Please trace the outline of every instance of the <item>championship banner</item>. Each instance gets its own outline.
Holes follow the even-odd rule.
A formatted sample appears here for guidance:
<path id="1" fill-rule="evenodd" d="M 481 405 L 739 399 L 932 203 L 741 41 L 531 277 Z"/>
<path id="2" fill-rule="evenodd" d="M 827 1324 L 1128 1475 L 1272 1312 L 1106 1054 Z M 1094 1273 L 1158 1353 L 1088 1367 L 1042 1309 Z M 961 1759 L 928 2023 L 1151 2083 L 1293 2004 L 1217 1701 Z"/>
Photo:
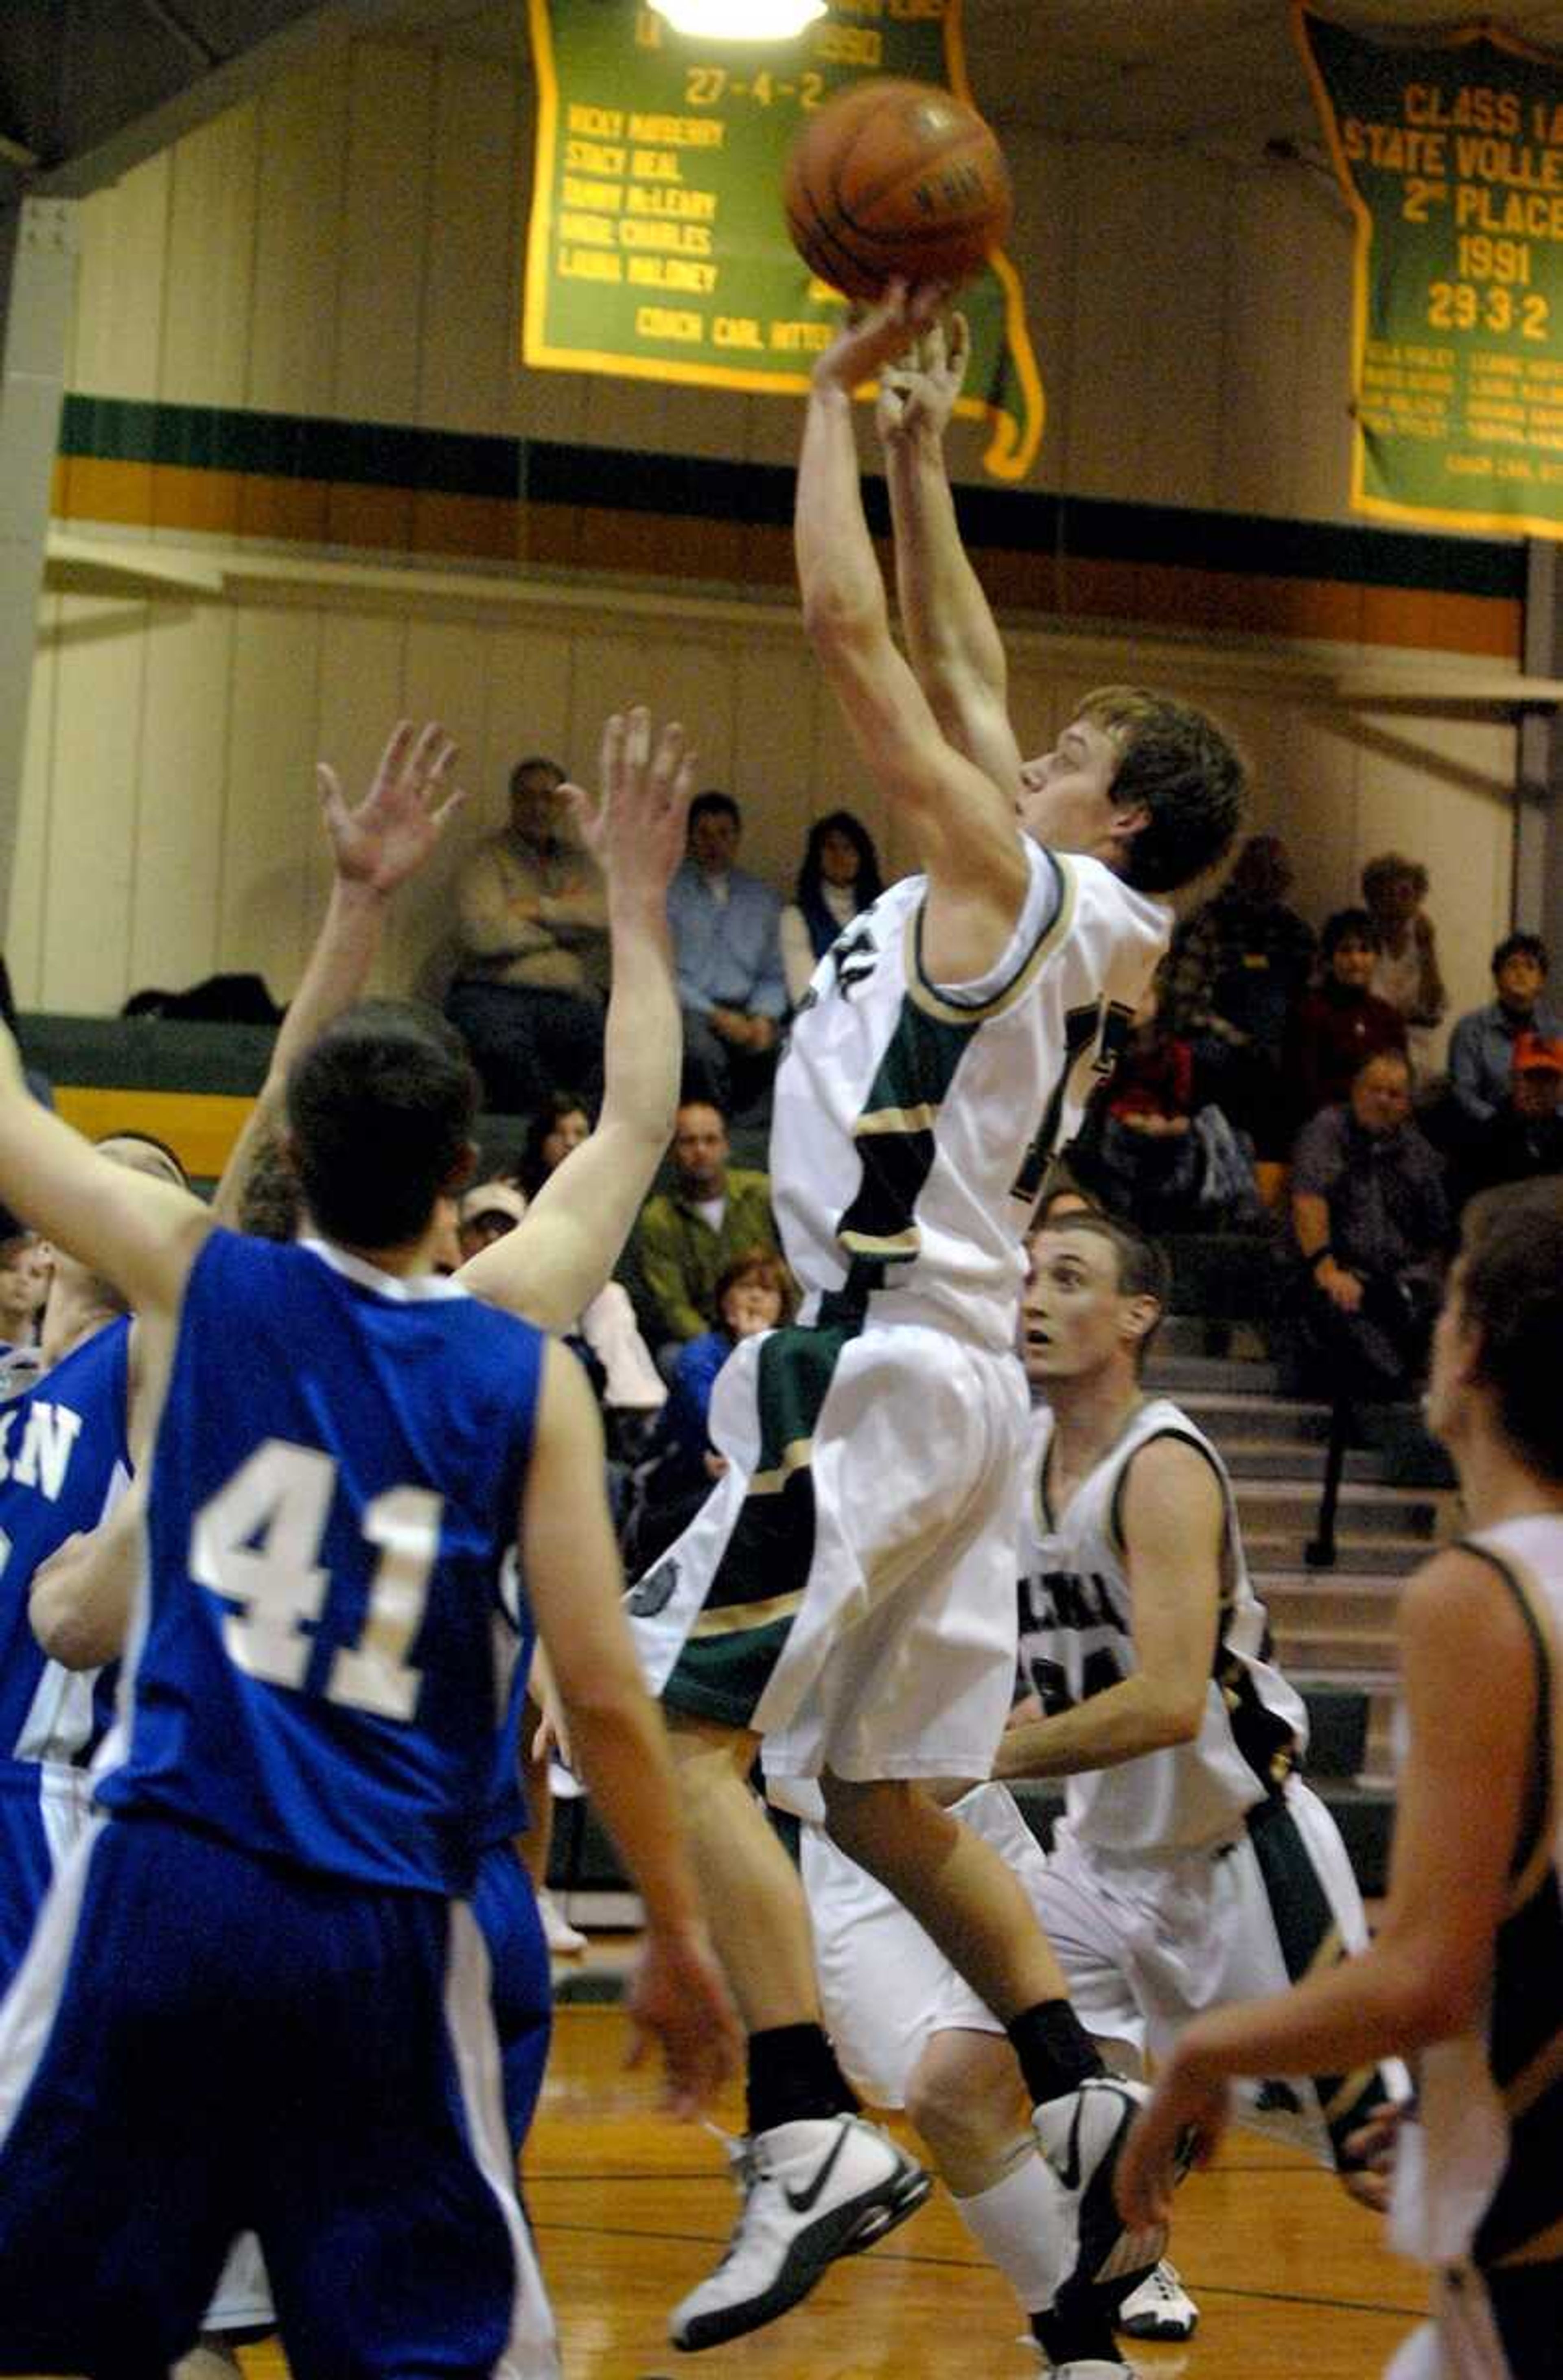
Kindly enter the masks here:
<path id="1" fill-rule="evenodd" d="M 812 277 L 788 241 L 780 201 L 785 159 L 804 115 L 841 88 L 881 73 L 940 85 L 969 101 L 958 0 L 839 0 L 792 41 L 718 42 L 678 34 L 656 10 L 635 0 L 528 0 L 539 105 L 523 314 L 522 358 L 526 364 L 753 392 L 803 393 L 813 357 L 830 343 L 846 300 Z M 1038 451 L 1045 409 L 1016 273 L 998 254 L 959 298 L 971 331 L 972 358 L 958 411 L 990 422 L 984 469 L 1005 481 L 1022 479 Z"/>
<path id="2" fill-rule="evenodd" d="M 1563 59 L 1527 47 L 1488 23 L 1451 30 L 1445 37 L 1352 31 L 1295 0 L 1292 18 L 1337 170 L 1356 218 L 1353 327 L 1353 508 L 1381 517 L 1432 526 L 1563 537 Z"/>

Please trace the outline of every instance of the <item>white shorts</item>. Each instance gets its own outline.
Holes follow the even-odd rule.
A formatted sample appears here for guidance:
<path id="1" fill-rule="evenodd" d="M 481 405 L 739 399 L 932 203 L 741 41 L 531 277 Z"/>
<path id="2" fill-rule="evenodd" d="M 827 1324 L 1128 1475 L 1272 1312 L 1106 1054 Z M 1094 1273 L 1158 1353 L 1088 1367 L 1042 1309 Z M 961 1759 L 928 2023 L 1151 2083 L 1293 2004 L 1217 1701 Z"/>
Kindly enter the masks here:
<path id="1" fill-rule="evenodd" d="M 1020 1878 L 1064 1971 L 1077 2012 L 1093 2036 L 1163 2055 L 1189 2018 L 1214 2006 L 1285 1989 L 1298 1970 L 1298 1948 L 1287 1949 L 1261 1860 L 1247 1831 L 1219 1848 L 1141 1863 L 1091 1854 L 1060 1824 L 1052 1853 L 1044 1854 L 1007 1788 L 989 1783 L 957 1803 L 957 1813 L 1000 1852 Z M 902 1907 L 816 1828 L 804 1828 L 802 1859 L 825 2022 L 844 2068 L 873 2104 L 900 2107 L 917 2058 L 933 2034 L 951 2029 L 1002 2034 L 1005 2029 Z M 1313 1792 L 1294 1779 L 1284 1794 L 1293 1841 L 1312 1869 L 1321 1909 L 1320 1948 L 1337 1933 L 1344 1948 L 1361 1948 L 1366 1939 L 1359 1891 L 1332 1818 Z M 1297 2143 L 1332 2166 L 1331 2130 L 1313 2082 L 1288 2079 L 1239 2085 L 1242 2119 Z M 1392 2069 L 1383 2076 L 1351 2078 L 1332 2096 L 1331 2116 L 1337 2133 L 1375 2098 L 1408 2095 L 1405 2079 Z"/>
<path id="2" fill-rule="evenodd" d="M 671 1707 L 763 1734 L 767 1772 L 779 1779 L 833 1772 L 858 1780 L 986 1773 L 1012 1697 L 1016 1648 L 1015 1531 L 1028 1399 L 1018 1362 L 919 1324 L 872 1324 L 860 1330 L 789 1328 L 741 1343 L 719 1377 L 711 1407 L 710 1434 L 730 1467 L 687 1531 L 627 1599 L 648 1682 Z"/>

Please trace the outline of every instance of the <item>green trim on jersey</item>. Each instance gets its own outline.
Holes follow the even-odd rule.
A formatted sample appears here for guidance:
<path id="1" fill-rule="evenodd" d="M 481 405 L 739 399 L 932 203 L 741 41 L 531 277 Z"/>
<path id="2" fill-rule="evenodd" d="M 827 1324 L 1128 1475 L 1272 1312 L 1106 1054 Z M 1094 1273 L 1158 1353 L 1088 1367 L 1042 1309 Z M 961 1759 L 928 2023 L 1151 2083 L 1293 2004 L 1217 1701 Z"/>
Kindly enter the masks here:
<path id="1" fill-rule="evenodd" d="M 756 1381 L 760 1445 L 746 1495 L 702 1606 L 665 1686 L 662 1698 L 670 1708 L 737 1727 L 748 1727 L 786 1642 L 814 1560 L 816 1516 L 811 1463 L 813 1432 L 844 1349 L 858 1333 L 856 1323 L 810 1328 L 796 1326 L 770 1332 L 759 1349 Z"/>

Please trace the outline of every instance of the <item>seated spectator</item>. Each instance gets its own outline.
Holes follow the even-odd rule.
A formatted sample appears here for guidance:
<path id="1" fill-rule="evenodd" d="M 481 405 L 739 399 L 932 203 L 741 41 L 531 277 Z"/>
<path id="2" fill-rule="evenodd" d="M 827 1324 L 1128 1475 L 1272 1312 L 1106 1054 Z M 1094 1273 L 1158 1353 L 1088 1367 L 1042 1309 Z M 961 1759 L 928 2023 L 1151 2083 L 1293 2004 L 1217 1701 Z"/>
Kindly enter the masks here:
<path id="1" fill-rule="evenodd" d="M 1085 1170 L 1108 1209 L 1125 1215 L 1146 1233 L 1252 1226 L 1263 1212 L 1250 1157 L 1222 1111 L 1210 1099 L 1196 1108 L 1194 1056 L 1187 1041 L 1166 1031 L 1160 1020 L 1154 987 L 1138 1012 L 1130 1040 L 1105 1089 L 1098 1134 L 1085 1135 Z"/>
<path id="2" fill-rule="evenodd" d="M 673 878 L 667 900 L 685 1033 L 685 1098 L 710 1101 L 730 1116 L 768 1099 L 788 995 L 779 941 L 780 900 L 771 888 L 734 865 L 741 833 L 740 813 L 730 795 L 712 789 L 698 795 L 690 809 L 688 856 Z"/>
<path id="3" fill-rule="evenodd" d="M 550 1089 L 532 1113 L 522 1149 L 515 1169 L 515 1180 L 528 1200 L 534 1196 L 547 1177 L 571 1149 L 589 1138 L 592 1120 L 586 1101 L 573 1089 L 556 1087 Z"/>
<path id="4" fill-rule="evenodd" d="M 519 763 L 510 778 L 510 824 L 472 850 L 458 877 L 457 903 L 462 951 L 445 1012 L 463 1036 L 482 1082 L 485 1104 L 502 1112 L 531 1113 L 556 1082 L 573 1082 L 591 1094 L 601 1084 L 604 991 L 607 965 L 605 895 L 594 863 L 577 840 L 563 771 L 552 761 L 533 757 Z"/>
<path id="5" fill-rule="evenodd" d="M 1290 1188 L 1292 1231 L 1303 1271 L 1300 1284 L 1304 1346 L 1327 1393 L 1382 1402 L 1410 1396 L 1423 1377 L 1450 1221 L 1441 1160 L 1411 1121 L 1410 1064 L 1402 1052 L 1386 1050 L 1368 1059 L 1353 1080 L 1347 1103 L 1326 1107 L 1304 1126 L 1293 1152 Z"/>
<path id="6" fill-rule="evenodd" d="M 458 1204 L 458 1229 L 461 1256 L 463 1262 L 516 1227 L 526 1212 L 527 1200 L 514 1184 L 505 1179 L 492 1179 L 471 1186 L 461 1195 Z"/>
<path id="7" fill-rule="evenodd" d="M 1285 1073 L 1300 1123 L 1347 1099 L 1352 1083 L 1367 1058 L 1381 1051 L 1407 1052 L 1406 1026 L 1398 1012 L 1370 989 L 1378 956 L 1378 932 L 1367 910 L 1351 908 L 1336 912 L 1326 922 L 1320 941 L 1325 979 L 1294 1010 L 1286 1047 Z"/>
<path id="8" fill-rule="evenodd" d="M 1529 1031 L 1520 1034 L 1514 1042 L 1510 1081 L 1504 1103 L 1485 1127 L 1472 1136 L 1455 1164 L 1460 1204 L 1484 1189 L 1538 1176 L 1563 1173 L 1563 1038 L 1552 1038 Z"/>
<path id="9" fill-rule="evenodd" d="M 1430 884 L 1424 866 L 1392 851 L 1366 862 L 1361 879 L 1363 901 L 1379 935 L 1379 953 L 1370 989 L 1397 1011 L 1406 1026 L 1414 1082 L 1424 1082 L 1433 1073 L 1433 1034 L 1443 1016 L 1447 999 L 1437 959 L 1435 930 L 1424 906 Z"/>
<path id="10" fill-rule="evenodd" d="M 1448 1051 L 1452 1098 L 1467 1136 L 1471 1127 L 1486 1127 L 1506 1100 L 1512 1077 L 1514 1048 L 1521 1033 L 1533 1032 L 1550 1039 L 1563 1033 L 1563 1018 L 1543 1000 L 1548 973 L 1548 953 L 1539 936 L 1515 931 L 1497 944 L 1491 962 L 1496 997 L 1492 1002 L 1459 1018 L 1454 1028 Z"/>
<path id="11" fill-rule="evenodd" d="M 1283 1087 L 1281 1066 L 1288 1017 L 1306 991 L 1316 949 L 1313 929 L 1285 901 L 1292 875 L 1286 847 L 1277 836 L 1261 833 L 1245 842 L 1223 890 L 1189 917 L 1176 934 L 1167 965 L 1165 1010 L 1168 1030 L 1191 1044 L 1201 1096 L 1214 1100 L 1266 1159 L 1282 1157 L 1289 1145 L 1294 1110 Z"/>
<path id="12" fill-rule="evenodd" d="M 874 844 L 865 827 L 849 812 L 839 809 L 813 822 L 798 875 L 795 900 L 781 912 L 780 942 L 789 1004 L 795 1009 L 802 1000 L 817 963 L 856 915 L 873 905 L 884 888 Z"/>
<path id="13" fill-rule="evenodd" d="M 706 1100 L 686 1100 L 678 1111 L 672 1151 L 675 1179 L 671 1190 L 647 1199 L 637 1230 L 637 1251 L 642 1276 L 658 1312 L 665 1341 L 658 1347 L 658 1366 L 668 1374 L 681 1345 L 717 1325 L 716 1288 L 724 1269 L 737 1256 L 758 1248 L 777 1253 L 777 1239 L 771 1213 L 769 1177 L 763 1172 L 729 1167 L 727 1125 L 720 1110 Z"/>
<path id="14" fill-rule="evenodd" d="M 43 1366 L 37 1340 L 53 1269 L 52 1250 L 37 1232 L 18 1226 L 16 1218 L 0 1208 L 6 1233 L 0 1241 L 0 1395 L 11 1395 L 29 1384 Z"/>
<path id="15" fill-rule="evenodd" d="M 716 1283 L 716 1327 L 684 1344 L 675 1364 L 667 1401 L 654 1427 L 637 1479 L 636 1495 L 625 1544 L 627 1568 L 632 1575 L 649 1567 L 682 1530 L 727 1465 L 710 1443 L 706 1420 L 717 1374 L 739 1342 L 791 1320 L 796 1305 L 796 1289 L 780 1257 L 757 1247 L 739 1256 L 725 1268 Z"/>

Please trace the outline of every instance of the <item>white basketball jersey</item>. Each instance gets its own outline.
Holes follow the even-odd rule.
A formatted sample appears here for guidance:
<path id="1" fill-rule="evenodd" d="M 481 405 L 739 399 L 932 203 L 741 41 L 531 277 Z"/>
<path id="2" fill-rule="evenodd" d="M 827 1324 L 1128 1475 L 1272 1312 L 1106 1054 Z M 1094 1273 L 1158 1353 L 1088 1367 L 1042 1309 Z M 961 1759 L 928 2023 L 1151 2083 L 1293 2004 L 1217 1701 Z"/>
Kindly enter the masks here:
<path id="1" fill-rule="evenodd" d="M 1218 1841 L 1239 1829 L 1246 1812 L 1281 1787 L 1306 1742 L 1306 1713 L 1300 1696 L 1263 1655 L 1267 1640 L 1266 1614 L 1248 1579 L 1230 1484 L 1216 1451 L 1180 1409 L 1166 1399 L 1150 1399 L 1139 1407 L 1111 1449 L 1078 1486 L 1062 1515 L 1053 1516 L 1046 1497 L 1047 1459 L 1055 1424 L 1045 1408 L 1033 1415 L 1028 1495 L 1021 1527 L 1020 1658 L 1021 1682 L 1036 1693 L 1044 1713 L 1064 1709 L 1108 1688 L 1135 1671 L 1133 1595 L 1120 1535 L 1120 1500 L 1128 1468 L 1137 1452 L 1154 1439 L 1172 1436 L 1192 1444 L 1208 1460 L 1220 1484 L 1227 1514 L 1219 1619 L 1203 1720 L 1196 1740 L 1066 1779 L 1067 1812 L 1081 1842 L 1121 1852 L 1172 1853 Z"/>
<path id="2" fill-rule="evenodd" d="M 1425 2049 L 1419 2059 L 1420 2124 L 1403 2137 L 1397 2165 L 1393 2214 L 1397 2245 L 1432 2266 L 1469 2260 L 1484 2269 L 1563 2262 L 1563 1514 L 1539 1514 L 1497 1524 L 1461 1541 L 1488 1559 L 1526 1615 L 1541 1675 L 1535 1755 L 1542 1793 L 1531 1807 L 1496 1945 L 1486 2017 L 1471 2033 Z"/>
<path id="3" fill-rule="evenodd" d="M 1011 1349 L 1022 1265 L 1020 1245 L 1049 1155 L 1076 1131 L 1087 1095 L 1113 1062 L 1168 936 L 1169 912 L 1089 857 L 1061 858 L 1027 841 L 1030 883 L 1011 944 L 988 977 L 959 987 L 932 985 L 920 964 L 926 878 L 904 879 L 853 921 L 821 960 L 794 1023 L 775 1088 L 771 1163 L 772 1196 L 787 1257 L 806 1293 L 802 1319 L 819 1319 L 822 1298 L 840 1297 L 875 1319 L 928 1321 L 1004 1352 Z"/>

